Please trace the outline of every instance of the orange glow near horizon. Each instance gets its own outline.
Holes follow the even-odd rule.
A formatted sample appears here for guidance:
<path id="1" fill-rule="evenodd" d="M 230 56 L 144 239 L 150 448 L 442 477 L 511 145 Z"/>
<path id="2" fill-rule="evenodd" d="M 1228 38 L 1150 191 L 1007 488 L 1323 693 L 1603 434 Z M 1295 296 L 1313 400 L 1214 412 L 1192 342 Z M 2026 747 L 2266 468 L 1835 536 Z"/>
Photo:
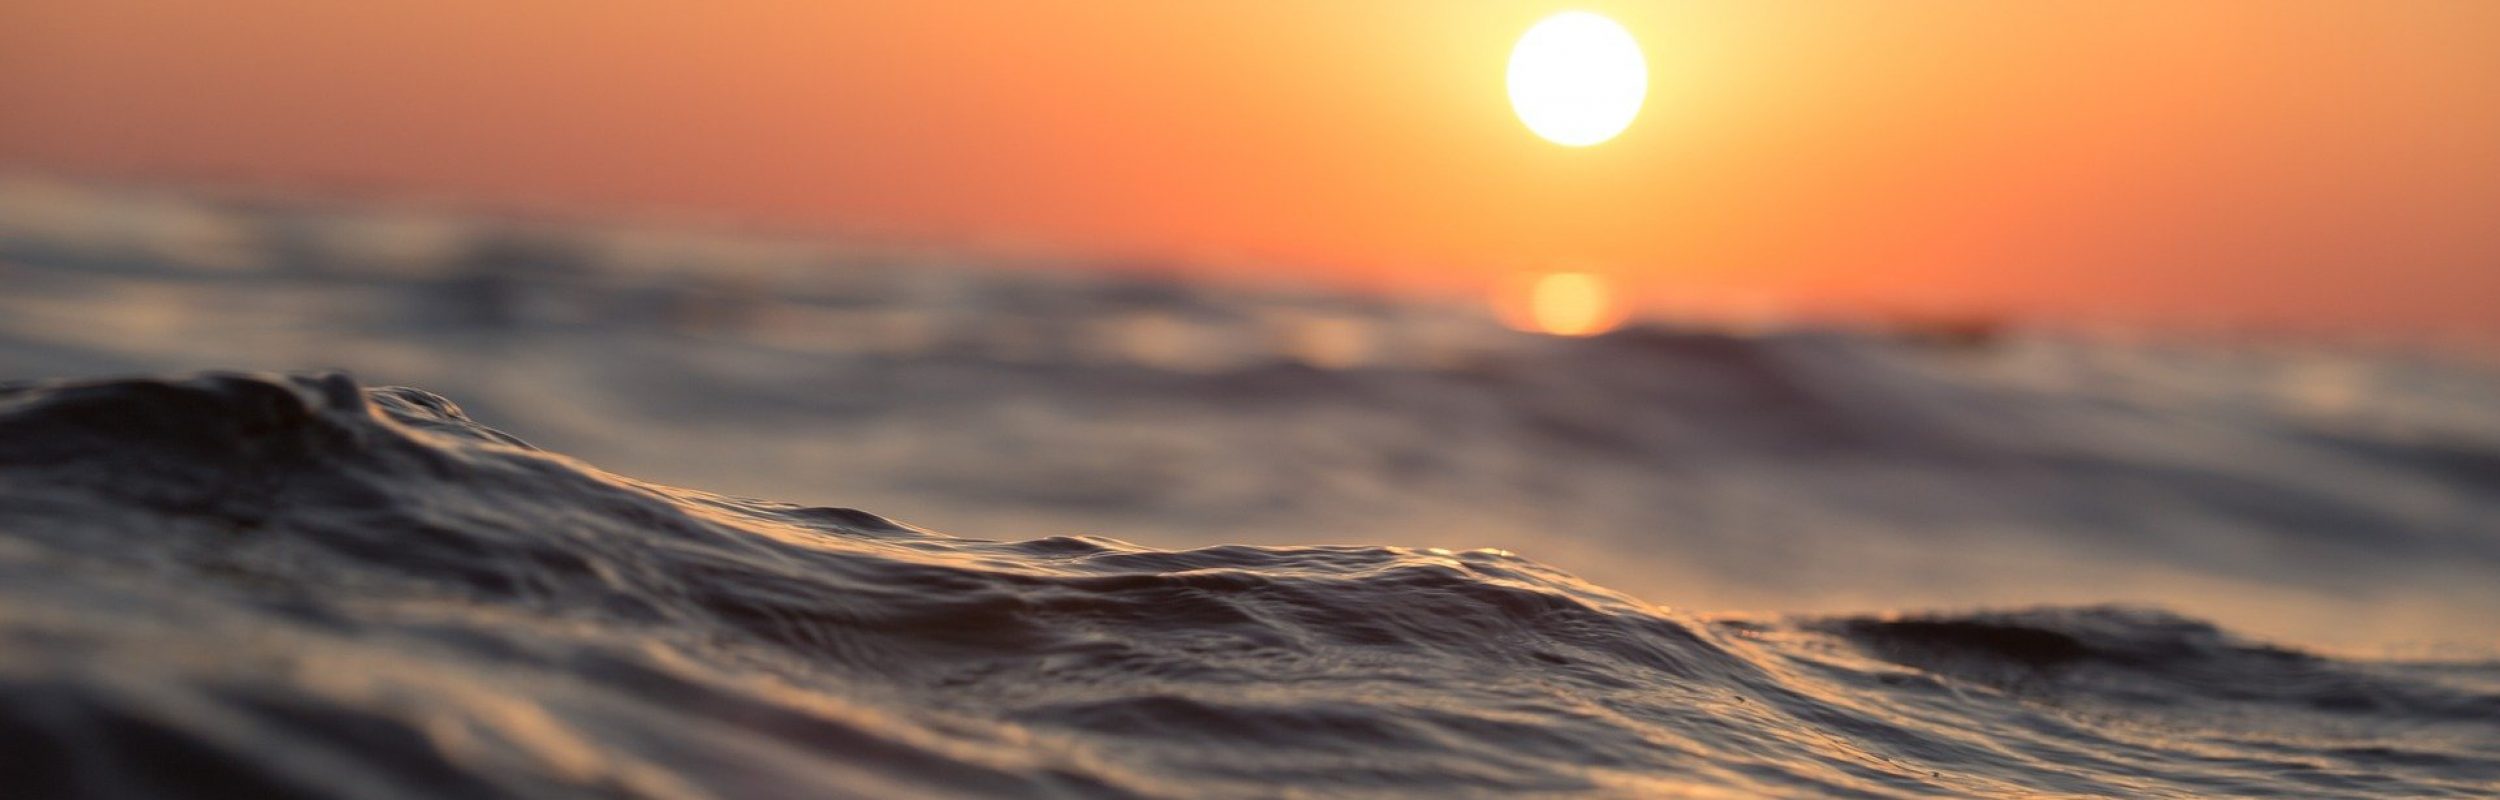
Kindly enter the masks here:
<path id="1" fill-rule="evenodd" d="M 796 223 L 1116 258 L 1174 258 L 1207 272 L 1285 276 L 1390 291 L 1475 297 L 1527 265 L 1570 263 L 1604 271 L 1637 312 L 1672 297 L 1766 297 L 1784 312 L 1990 314 L 2095 322 L 2277 325 L 2374 333 L 2500 328 L 2500 2 L 2289 0 L 2264 5 L 2140 0 L 1691 3 L 1451 4 L 1437 0 L 1229 4 L 1110 0 L 1081 3 L 596 3 L 555 0 L 233 0 L 93 0 L 0 5 L 0 169 L 259 185 Z M 1513 46 L 1538 21 L 1573 8 L 1602 15 L 1631 32 L 1648 64 L 1640 119 L 1598 147 L 1557 147 L 1524 131 L 1505 86 Z"/>
<path id="2" fill-rule="evenodd" d="M 1518 330 L 1570 337 L 1594 336 L 1613 329 L 1624 321 L 1628 312 L 1612 282 L 1604 276 L 1583 272 L 1555 272 L 1522 276 L 1507 283 L 1507 288 L 1495 297 L 1493 305 L 1497 315 L 1508 327 Z"/>

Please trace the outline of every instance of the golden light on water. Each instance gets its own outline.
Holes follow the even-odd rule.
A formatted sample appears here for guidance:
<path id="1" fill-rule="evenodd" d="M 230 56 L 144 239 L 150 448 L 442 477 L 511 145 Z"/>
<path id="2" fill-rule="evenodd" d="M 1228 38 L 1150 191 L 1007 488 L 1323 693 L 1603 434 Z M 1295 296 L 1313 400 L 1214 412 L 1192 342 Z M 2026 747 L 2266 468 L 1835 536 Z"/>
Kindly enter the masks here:
<path id="1" fill-rule="evenodd" d="M 1589 336 L 1607 332 L 1622 323 L 1628 310 L 1620 300 L 1613 282 L 1604 276 L 1585 272 L 1553 272 L 1533 275 L 1508 283 L 1496 294 L 1495 309 L 1503 322 L 1514 329 L 1559 336 Z"/>

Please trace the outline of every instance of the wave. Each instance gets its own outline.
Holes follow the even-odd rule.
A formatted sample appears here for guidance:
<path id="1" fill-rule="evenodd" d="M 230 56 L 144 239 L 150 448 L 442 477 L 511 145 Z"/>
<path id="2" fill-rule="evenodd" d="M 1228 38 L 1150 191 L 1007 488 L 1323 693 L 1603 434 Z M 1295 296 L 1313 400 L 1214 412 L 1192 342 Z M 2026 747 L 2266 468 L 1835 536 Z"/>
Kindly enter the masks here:
<path id="1" fill-rule="evenodd" d="M 452 401 L 412 388 L 363 388 L 344 375 L 206 374 L 178 378 L 23 384 L 0 388 L 0 753 L 0 784 L 26 796 L 705 797 L 1461 795 L 1554 792 L 1620 796 L 2245 795 L 2471 795 L 2500 787 L 2500 664 L 2346 660 L 2247 641 L 2199 621 L 2139 607 L 2091 607 L 1903 616 L 1749 617 L 1671 611 L 1502 551 L 1333 546 L 1152 549 L 1087 535 L 996 542 L 939 534 L 852 509 L 790 505 L 678 489 L 611 475 L 470 421 Z"/>
<path id="2" fill-rule="evenodd" d="M 2068 330 L 2045 320 L 1737 324 L 1655 318 L 1582 339 L 1514 332 L 1467 298 L 1400 297 L 1212 278 L 1184 263 L 1044 264 L 956 249 L 581 220 L 563 222 L 0 177 L 0 377 L 104 376 L 337 364 L 386 383 L 426 386 L 541 445 L 639 478 L 759 497 L 870 508 L 941 529 L 1016 539 L 1078 530 L 1168 549 L 1340 539 L 1395 545 L 1510 548 L 1614 590 L 1699 607 L 1838 614 L 1864 609 L 2154 602 L 2265 639 L 2364 655 L 2500 656 L 2500 440 L 2500 369 L 2476 356 L 2269 336 Z"/>

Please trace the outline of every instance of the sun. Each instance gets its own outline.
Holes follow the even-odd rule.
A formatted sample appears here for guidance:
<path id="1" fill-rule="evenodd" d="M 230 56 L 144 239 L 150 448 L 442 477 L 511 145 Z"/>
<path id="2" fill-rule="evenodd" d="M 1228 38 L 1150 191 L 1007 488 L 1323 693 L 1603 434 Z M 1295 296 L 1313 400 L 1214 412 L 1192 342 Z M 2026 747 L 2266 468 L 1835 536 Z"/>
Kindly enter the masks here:
<path id="1" fill-rule="evenodd" d="M 1638 44 L 1627 29 L 1605 17 L 1584 11 L 1569 11 L 1542 19 L 1519 38 L 1509 62 L 1507 78 L 1509 97 L 1518 116 L 1533 133 L 1556 144 L 1582 148 L 1610 140 L 1627 128 L 1638 114 L 1647 91 L 1648 69 Z"/>

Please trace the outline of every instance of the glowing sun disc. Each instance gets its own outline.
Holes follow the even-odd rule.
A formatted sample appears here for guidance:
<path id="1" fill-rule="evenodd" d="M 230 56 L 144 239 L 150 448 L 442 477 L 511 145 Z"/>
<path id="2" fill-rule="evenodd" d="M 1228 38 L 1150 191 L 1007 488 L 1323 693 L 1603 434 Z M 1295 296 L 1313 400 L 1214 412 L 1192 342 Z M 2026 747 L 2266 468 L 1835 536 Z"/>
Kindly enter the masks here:
<path id="1" fill-rule="evenodd" d="M 1516 43 L 1508 66 L 1507 85 L 1513 108 L 1525 125 L 1540 137 L 1564 146 L 1585 147 L 1612 139 L 1629 126 L 1639 112 L 1647 91 L 1648 69 L 1638 44 L 1627 29 L 1607 18 L 1590 12 L 1572 11 L 1550 16 L 1532 26 Z"/>

